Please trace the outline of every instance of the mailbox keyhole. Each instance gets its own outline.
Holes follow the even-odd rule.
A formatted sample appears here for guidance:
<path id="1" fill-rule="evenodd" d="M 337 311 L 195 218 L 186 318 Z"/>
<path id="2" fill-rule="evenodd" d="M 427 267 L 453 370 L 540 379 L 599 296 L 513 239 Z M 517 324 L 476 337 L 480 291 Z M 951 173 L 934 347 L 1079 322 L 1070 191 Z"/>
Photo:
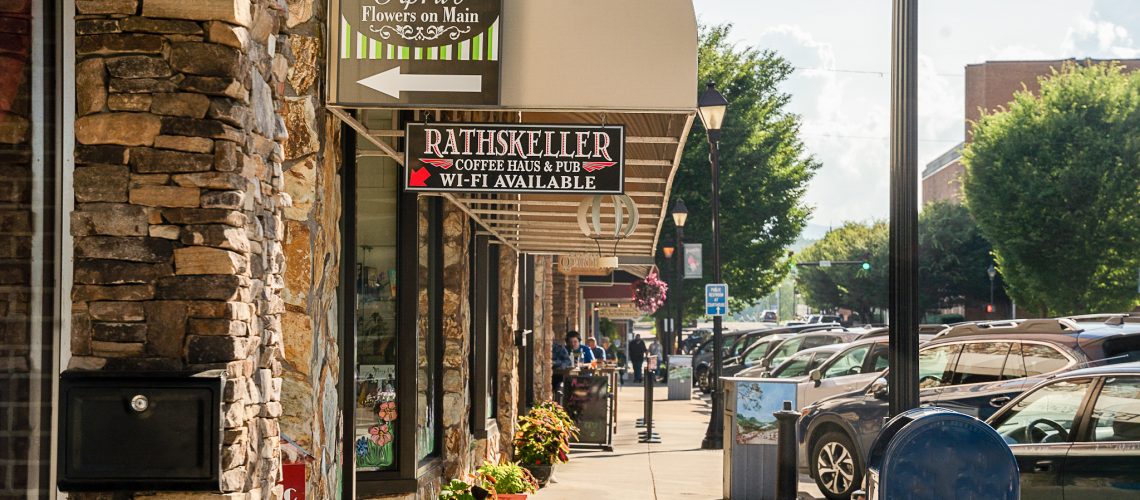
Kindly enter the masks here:
<path id="1" fill-rule="evenodd" d="M 149 407 L 149 401 L 147 397 L 143 395 L 136 395 L 131 398 L 130 403 L 131 408 L 135 411 L 140 413 L 146 411 Z"/>

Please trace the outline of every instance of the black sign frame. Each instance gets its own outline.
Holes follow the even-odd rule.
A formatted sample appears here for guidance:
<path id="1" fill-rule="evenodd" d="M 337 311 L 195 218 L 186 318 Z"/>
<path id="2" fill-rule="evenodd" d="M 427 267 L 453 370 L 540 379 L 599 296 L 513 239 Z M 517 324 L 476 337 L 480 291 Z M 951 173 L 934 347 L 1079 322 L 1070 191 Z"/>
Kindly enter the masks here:
<path id="1" fill-rule="evenodd" d="M 625 126 L 621 124 L 596 125 L 592 124 L 536 124 L 514 123 L 506 124 L 484 123 L 435 123 L 411 122 L 406 125 L 403 179 L 403 190 L 418 192 L 452 192 L 595 195 L 610 194 L 624 194 L 625 184 Z M 452 163 L 466 160 L 489 161 L 529 161 L 525 158 L 495 157 L 488 155 L 455 154 L 445 158 L 424 158 L 416 152 L 427 149 L 426 133 L 427 128 L 490 130 L 494 132 L 514 130 L 525 131 L 536 131 L 549 142 L 552 134 L 587 132 L 591 134 L 602 133 L 606 135 L 609 147 L 616 147 L 616 154 L 604 159 L 613 161 L 584 161 L 560 159 L 555 157 L 539 159 L 543 172 L 523 172 L 496 170 L 472 173 L 472 175 L 497 175 L 496 179 L 501 178 L 506 174 L 531 175 L 530 180 L 546 186 L 553 184 L 556 176 L 567 177 L 567 172 L 547 170 L 551 162 L 555 162 L 554 169 L 571 166 L 556 163 L 576 162 L 586 173 L 575 173 L 574 177 L 579 179 L 589 175 L 595 182 L 595 188 L 586 188 L 574 181 L 570 188 L 532 187 L 516 187 L 518 182 L 511 182 L 511 187 L 494 187 L 499 183 L 486 180 L 477 187 L 474 182 L 452 186 L 424 185 L 427 181 L 413 178 L 423 169 L 428 169 L 429 177 L 443 178 L 438 174 L 443 170 L 450 170 Z M 566 136 L 559 135 L 558 147 L 566 146 L 560 139 Z M 414 133 L 421 129 L 426 131 L 421 136 Z M 534 179 L 535 174 L 547 180 Z M 446 173 L 454 175 L 459 171 Z"/>

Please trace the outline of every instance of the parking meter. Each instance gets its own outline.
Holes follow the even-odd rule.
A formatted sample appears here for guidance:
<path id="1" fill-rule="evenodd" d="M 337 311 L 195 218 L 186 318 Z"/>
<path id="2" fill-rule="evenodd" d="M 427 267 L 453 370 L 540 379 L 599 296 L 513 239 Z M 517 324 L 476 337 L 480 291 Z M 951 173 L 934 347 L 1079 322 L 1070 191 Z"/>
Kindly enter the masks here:
<path id="1" fill-rule="evenodd" d="M 1000 435 L 984 422 L 964 414 L 944 409 L 921 408 L 908 411 L 890 420 L 872 446 L 869 454 L 866 487 L 866 500 L 907 499 L 913 500 L 962 499 L 1018 500 L 1019 496 L 1019 473 L 1015 457 Z"/>

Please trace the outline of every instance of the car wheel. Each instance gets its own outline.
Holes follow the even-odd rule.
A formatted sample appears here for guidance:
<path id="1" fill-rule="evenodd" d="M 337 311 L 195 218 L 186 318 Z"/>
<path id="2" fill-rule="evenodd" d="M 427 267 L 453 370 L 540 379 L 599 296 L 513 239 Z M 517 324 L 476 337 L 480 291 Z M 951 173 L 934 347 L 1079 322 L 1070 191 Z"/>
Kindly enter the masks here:
<path id="1" fill-rule="evenodd" d="M 829 432 L 819 439 L 814 446 L 810 458 L 810 465 L 817 485 L 821 492 L 830 500 L 848 500 L 853 491 L 859 488 L 862 482 L 863 472 L 861 461 L 857 454 L 851 440 L 846 434 L 839 432 Z"/>

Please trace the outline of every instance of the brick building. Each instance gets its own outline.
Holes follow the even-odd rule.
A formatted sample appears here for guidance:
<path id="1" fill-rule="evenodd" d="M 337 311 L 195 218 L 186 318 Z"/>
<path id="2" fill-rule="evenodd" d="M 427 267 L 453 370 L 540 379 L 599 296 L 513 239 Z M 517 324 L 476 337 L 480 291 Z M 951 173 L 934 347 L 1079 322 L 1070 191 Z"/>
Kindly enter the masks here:
<path id="1" fill-rule="evenodd" d="M 354 30 L 334 0 L 13 0 L 0 3 L 0 419 L 0 498 L 284 498 L 283 469 L 299 470 L 289 498 L 435 498 L 441 482 L 467 473 L 484 460 L 509 459 L 516 415 L 550 396 L 551 346 L 555 338 L 587 322 L 575 271 L 556 264 L 560 256 L 596 253 L 597 244 L 574 224 L 582 194 L 420 193 L 405 190 L 404 128 L 411 122 L 622 125 L 625 133 L 623 191 L 641 219 L 625 215 L 629 236 L 609 245 L 623 270 L 644 276 L 650 267 L 675 169 L 696 112 L 696 20 L 688 0 L 628 0 L 617 6 L 603 0 L 467 0 L 463 7 L 490 5 L 504 18 L 446 46 L 397 45 Z M 60 466 L 60 455 L 85 446 L 76 435 L 53 442 L 72 418 L 60 408 L 61 372 L 83 379 L 94 372 L 138 380 L 211 371 L 225 375 L 218 408 L 217 449 L 202 452 L 218 477 L 199 493 L 89 484 L 90 492 L 60 492 L 57 479 L 74 471 Z M 331 99 L 337 65 L 383 60 L 386 54 L 403 70 L 464 58 L 500 62 L 497 105 L 422 106 L 377 98 L 350 103 Z M 144 452 L 125 444 L 100 450 L 108 463 Z M 116 411 L 148 411 L 125 393 L 113 399 Z M 130 434 L 130 428 L 108 427 L 106 433 Z"/>
<path id="2" fill-rule="evenodd" d="M 1062 60 L 1028 61 L 988 61 L 984 63 L 967 65 L 965 73 L 965 97 L 964 124 L 966 137 L 969 142 L 971 124 L 978 119 L 983 111 L 995 111 L 1011 102 L 1015 93 L 1023 89 L 1036 93 L 1040 88 L 1039 78 L 1050 75 L 1054 70 L 1058 71 L 1067 63 L 1087 63 L 1094 64 L 1106 62 L 1101 60 L 1083 60 L 1067 59 Z M 961 178 L 965 169 L 960 161 L 963 143 L 955 146 L 928 164 L 922 173 L 922 183 L 923 203 L 944 200 L 958 203 L 962 201 Z M 1130 69 L 1140 68 L 1140 59 L 1113 61 Z"/>

